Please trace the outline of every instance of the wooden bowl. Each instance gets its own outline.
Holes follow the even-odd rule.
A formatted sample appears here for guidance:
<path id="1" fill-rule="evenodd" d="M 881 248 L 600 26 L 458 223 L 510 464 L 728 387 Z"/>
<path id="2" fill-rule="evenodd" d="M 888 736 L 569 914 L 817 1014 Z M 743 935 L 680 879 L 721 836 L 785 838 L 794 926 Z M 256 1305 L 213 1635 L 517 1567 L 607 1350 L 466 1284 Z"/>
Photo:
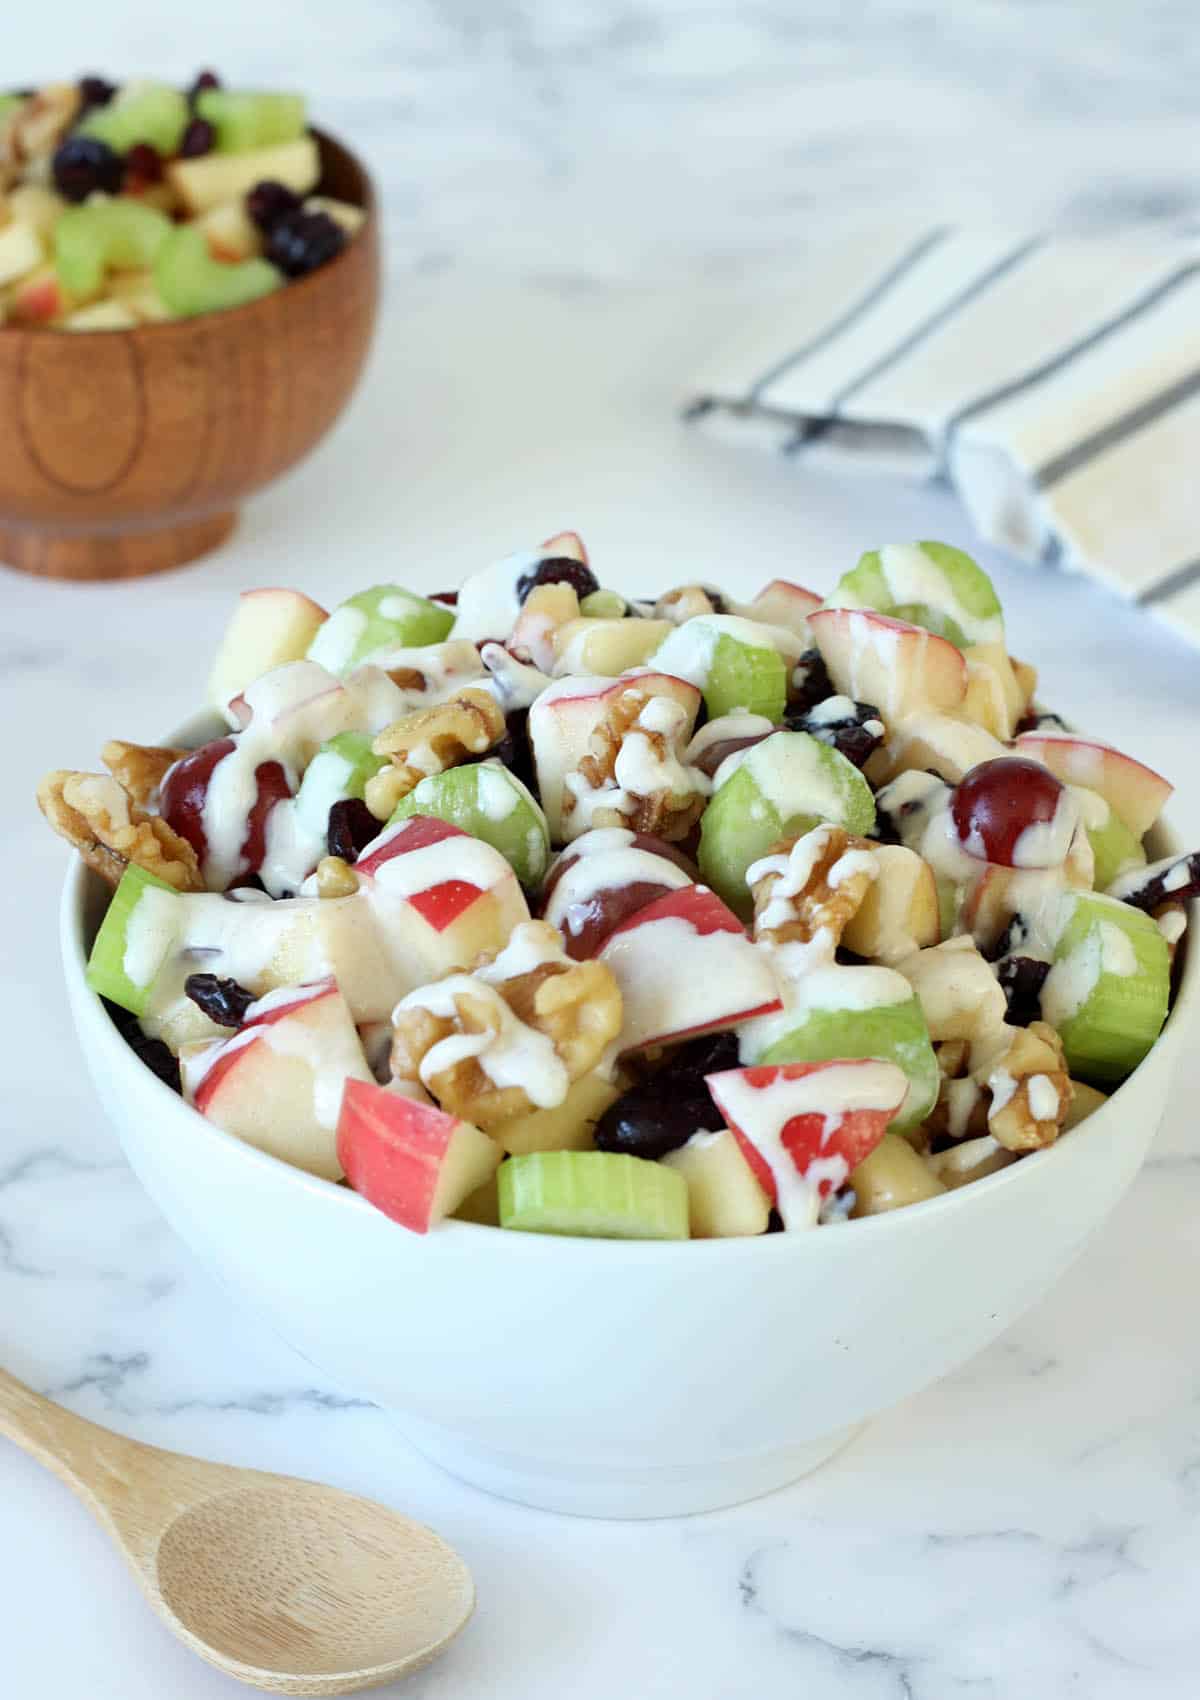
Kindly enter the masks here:
<path id="1" fill-rule="evenodd" d="M 0 562 L 44 576 L 91 580 L 135 576 L 177 566 L 218 546 L 232 530 L 241 501 L 302 459 L 343 411 L 362 370 L 376 319 L 379 289 L 379 222 L 371 177 L 353 155 L 330 137 L 316 131 L 323 162 L 322 191 L 364 207 L 367 222 L 334 261 L 267 297 L 236 309 L 124 331 L 67 333 L 47 328 L 0 328 Z"/>

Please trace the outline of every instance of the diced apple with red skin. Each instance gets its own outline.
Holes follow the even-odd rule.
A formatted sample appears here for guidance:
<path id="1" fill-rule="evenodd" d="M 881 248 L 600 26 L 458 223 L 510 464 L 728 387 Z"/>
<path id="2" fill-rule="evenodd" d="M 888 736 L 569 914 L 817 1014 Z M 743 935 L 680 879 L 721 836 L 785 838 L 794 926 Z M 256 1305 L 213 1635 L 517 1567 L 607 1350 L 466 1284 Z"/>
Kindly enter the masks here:
<path id="1" fill-rule="evenodd" d="M 1085 787 L 1101 795 L 1117 815 L 1139 839 L 1154 825 L 1173 791 L 1173 786 L 1155 771 L 1101 741 L 1047 731 L 1021 733 L 1015 742 L 1018 753 L 1042 763 L 1062 782 Z"/>
<path id="2" fill-rule="evenodd" d="M 623 998 L 622 1052 L 627 1053 L 732 1026 L 781 1006 L 768 954 L 750 941 L 740 921 L 707 886 L 691 885 L 672 892 L 634 913 L 611 933 L 598 957 L 613 970 Z"/>
<path id="3" fill-rule="evenodd" d="M 12 322 L 30 325 L 48 323 L 70 313 L 74 304 L 63 286 L 53 265 L 47 265 L 32 272 L 14 288 L 9 300 L 9 318 Z"/>
<path id="4" fill-rule="evenodd" d="M 901 717 L 922 708 L 948 711 L 959 707 L 967 694 L 968 668 L 961 652 L 952 643 L 921 628 L 877 613 L 857 609 L 837 608 L 820 610 L 809 617 L 810 630 L 837 692 L 874 705 L 886 720 Z"/>
<path id="5" fill-rule="evenodd" d="M 494 848 L 444 820 L 413 815 L 387 830 L 363 850 L 354 867 L 373 909 L 385 950 L 414 986 L 452 970 L 471 966 L 481 954 L 501 950 L 516 926 L 530 918 L 520 885 L 509 863 Z"/>
<path id="6" fill-rule="evenodd" d="M 208 692 L 210 705 L 223 712 L 232 699 L 261 675 L 285 663 L 302 659 L 315 633 L 327 617 L 326 610 L 298 590 L 283 588 L 260 588 L 242 593 L 219 645 L 210 676 Z"/>
<path id="7" fill-rule="evenodd" d="M 589 564 L 588 552 L 579 534 L 573 531 L 564 531 L 545 540 L 538 546 L 543 558 L 571 558 L 585 565 Z"/>
<path id="8" fill-rule="evenodd" d="M 272 751 L 301 770 L 306 767 L 324 742 L 344 731 L 358 729 L 363 712 L 359 696 L 347 685 L 311 659 L 290 660 L 251 681 L 228 705 L 228 716 L 243 727 L 253 722 L 267 725 Z"/>
<path id="9" fill-rule="evenodd" d="M 850 1173 L 878 1145 L 907 1092 L 906 1077 L 895 1064 L 866 1059 L 755 1066 L 706 1076 L 711 1095 L 727 1121 L 763 1190 L 780 1211 L 786 1229 L 812 1227 L 822 1202 L 842 1186 Z M 789 1162 L 805 1185 L 797 1198 L 792 1187 L 781 1187 L 780 1164 Z"/>
<path id="10" fill-rule="evenodd" d="M 371 1082 L 347 1080 L 338 1127 L 337 1155 L 351 1186 L 392 1220 L 413 1232 L 425 1234 L 486 1183 L 498 1167 L 502 1154 L 499 1146 L 477 1128 L 433 1106 L 419 1102 Z"/>
<path id="11" fill-rule="evenodd" d="M 587 830 L 586 812 L 574 810 L 579 819 L 578 832 L 571 835 L 563 820 L 567 776 L 577 772 L 594 730 L 622 693 L 634 685 L 649 695 L 669 697 L 683 708 L 689 716 L 687 737 L 702 699 L 699 688 L 670 674 L 646 672 L 614 679 L 599 677 L 573 677 L 554 682 L 536 699 L 529 713 L 528 732 L 536 765 L 539 792 L 553 843 Z"/>
<path id="12" fill-rule="evenodd" d="M 182 1053 L 185 1093 L 198 1111 L 227 1132 L 299 1168 L 334 1181 L 343 1174 L 336 1150 L 340 1080 L 371 1080 L 351 1014 L 333 978 L 273 993 L 249 1007 L 243 1028 L 231 1038 L 187 1048 Z"/>
<path id="13" fill-rule="evenodd" d="M 811 635 L 808 623 L 809 616 L 821 608 L 823 599 L 805 588 L 786 580 L 776 579 L 767 584 L 746 607 L 746 617 L 768 624 L 782 627 L 807 641 Z"/>

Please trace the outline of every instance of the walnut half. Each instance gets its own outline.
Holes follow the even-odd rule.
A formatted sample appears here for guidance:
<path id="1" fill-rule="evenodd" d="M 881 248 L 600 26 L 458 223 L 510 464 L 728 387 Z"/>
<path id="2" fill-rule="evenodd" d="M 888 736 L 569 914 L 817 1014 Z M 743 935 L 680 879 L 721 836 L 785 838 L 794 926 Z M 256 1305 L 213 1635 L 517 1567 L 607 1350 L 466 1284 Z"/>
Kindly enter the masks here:
<path id="1" fill-rule="evenodd" d="M 148 814 L 131 800 L 113 776 L 57 770 L 46 775 L 38 786 L 37 802 L 51 825 L 79 851 L 85 862 L 115 887 L 131 862 L 181 891 L 205 890 L 194 848 L 160 817 Z"/>
<path id="2" fill-rule="evenodd" d="M 494 695 L 483 687 L 469 686 L 442 703 L 415 710 L 378 733 L 372 748 L 377 755 L 389 757 L 393 766 L 374 775 L 364 791 L 367 804 L 377 819 L 387 819 L 398 802 L 426 778 L 486 753 L 505 735 L 505 717 Z"/>
<path id="3" fill-rule="evenodd" d="M 987 1119 L 988 1131 L 1005 1149 L 1016 1152 L 1034 1150 L 1052 1144 L 1058 1137 L 1075 1091 L 1064 1064 L 1062 1042 L 1056 1030 L 1045 1022 L 1035 1021 L 1027 1028 L 1015 1028 L 1005 1054 L 987 1073 L 986 1084 L 993 1097 Z"/>
<path id="4" fill-rule="evenodd" d="M 521 923 L 502 952 L 480 961 L 470 973 L 456 973 L 406 996 L 393 1014 L 392 1078 L 422 1084 L 446 1110 L 486 1130 L 547 1105 L 529 1094 L 533 1074 L 561 1089 L 560 1103 L 570 1085 L 591 1071 L 620 1031 L 623 1012 L 620 993 L 610 969 L 597 961 L 575 962 L 567 958 L 556 930 L 543 922 Z M 440 1061 L 436 1048 L 451 1040 Z"/>
<path id="5" fill-rule="evenodd" d="M 712 783 L 699 769 L 685 765 L 681 755 L 690 735 L 692 715 L 672 697 L 655 693 L 634 679 L 618 694 L 594 729 L 576 773 L 567 777 L 563 807 L 569 838 L 591 828 L 624 827 L 675 842 L 685 838 L 702 814 Z"/>
<path id="6" fill-rule="evenodd" d="M 754 934 L 756 941 L 774 945 L 810 942 L 822 933 L 831 954 L 849 920 L 855 915 L 878 872 L 873 843 L 832 825 L 821 825 L 800 837 L 778 841 L 758 863 L 753 864 L 747 874 L 754 900 Z"/>

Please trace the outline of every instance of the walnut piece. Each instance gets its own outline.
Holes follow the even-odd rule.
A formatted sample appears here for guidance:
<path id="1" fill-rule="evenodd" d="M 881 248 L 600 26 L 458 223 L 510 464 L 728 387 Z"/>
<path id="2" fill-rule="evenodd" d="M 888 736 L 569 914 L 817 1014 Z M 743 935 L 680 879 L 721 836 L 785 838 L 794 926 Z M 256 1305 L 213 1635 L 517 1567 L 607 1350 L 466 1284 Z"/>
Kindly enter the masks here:
<path id="1" fill-rule="evenodd" d="M 618 694 L 592 732 L 587 751 L 580 760 L 577 773 L 567 777 L 562 809 L 570 837 L 590 828 L 624 827 L 675 842 L 687 837 L 703 811 L 712 783 L 699 769 L 686 766 L 681 758 L 690 730 L 691 715 L 674 698 L 659 694 L 633 681 Z"/>
<path id="2" fill-rule="evenodd" d="M 321 899 L 335 899 L 353 895 L 359 889 L 359 880 L 353 868 L 340 856 L 327 855 L 318 862 L 316 870 L 317 896 Z"/>
<path id="3" fill-rule="evenodd" d="M 57 83 L 43 86 L 15 109 L 0 129 L 0 164 L 9 178 L 31 163 L 50 158 L 76 118 L 82 99 L 78 83 Z"/>
<path id="4" fill-rule="evenodd" d="M 500 741 L 505 731 L 505 717 L 495 697 L 483 687 L 467 687 L 445 702 L 416 710 L 384 729 L 373 741 L 374 753 L 390 758 L 396 778 L 366 791 L 366 803 L 377 818 L 382 818 L 425 777 L 445 771 L 473 757 L 480 756 Z M 385 814 L 380 814 L 385 790 L 392 801 Z"/>
<path id="5" fill-rule="evenodd" d="M 149 815 L 135 804 L 112 776 L 57 770 L 44 776 L 37 790 L 38 804 L 54 828 L 78 849 L 85 862 L 115 887 L 130 864 L 135 864 L 181 891 L 205 890 L 194 849 L 160 817 Z"/>
<path id="6" fill-rule="evenodd" d="M 121 740 L 109 740 L 101 749 L 101 761 L 136 804 L 145 807 L 156 803 L 161 782 L 167 771 L 189 752 L 167 747 L 143 746 Z"/>
<path id="7" fill-rule="evenodd" d="M 722 612 L 724 604 L 714 599 L 714 594 L 696 583 L 675 588 L 663 594 L 654 605 L 654 618 L 671 621 L 674 625 L 679 625 L 694 617 Z"/>
<path id="8" fill-rule="evenodd" d="M 800 837 L 778 841 L 756 867 L 763 870 L 750 886 L 754 900 L 754 936 L 757 941 L 777 946 L 792 943 L 809 943 L 821 933 L 829 950 L 836 946 L 848 921 L 857 912 L 878 871 L 871 841 L 852 835 L 839 826 L 823 825 Z"/>
<path id="9" fill-rule="evenodd" d="M 987 1073 L 986 1085 L 993 1096 L 987 1119 L 988 1132 L 1007 1150 L 1018 1152 L 1039 1149 L 1056 1141 L 1075 1091 L 1064 1064 L 1062 1041 L 1054 1028 L 1038 1020 L 1026 1028 L 1014 1028 L 1007 1051 Z"/>
<path id="10" fill-rule="evenodd" d="M 540 1035 L 542 1059 L 561 1072 L 564 1090 L 591 1071 L 619 1032 L 623 1014 L 620 993 L 610 969 L 597 961 L 575 962 L 566 957 L 557 931 L 542 921 L 519 925 L 504 951 L 481 959 L 470 973 L 451 975 L 404 998 L 393 1015 L 392 1078 L 421 1083 L 446 1110 L 486 1130 L 538 1108 L 521 1083 L 498 1084 L 488 1071 L 488 1058 L 505 1050 L 509 1063 L 537 1049 Z M 434 1047 L 456 1035 L 478 1041 L 434 1070 L 424 1065 Z"/>

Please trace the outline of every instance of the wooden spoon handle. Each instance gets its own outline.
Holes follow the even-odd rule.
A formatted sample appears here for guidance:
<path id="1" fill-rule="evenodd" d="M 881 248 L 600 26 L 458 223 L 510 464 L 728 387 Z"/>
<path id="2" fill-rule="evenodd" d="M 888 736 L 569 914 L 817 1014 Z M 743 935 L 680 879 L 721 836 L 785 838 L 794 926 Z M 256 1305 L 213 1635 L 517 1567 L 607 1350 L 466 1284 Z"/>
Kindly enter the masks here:
<path id="1" fill-rule="evenodd" d="M 111 1499 L 113 1484 L 124 1479 L 130 1455 L 139 1445 L 77 1416 L 34 1391 L 0 1368 L 0 1434 L 10 1439 L 61 1478 L 94 1508 Z"/>

